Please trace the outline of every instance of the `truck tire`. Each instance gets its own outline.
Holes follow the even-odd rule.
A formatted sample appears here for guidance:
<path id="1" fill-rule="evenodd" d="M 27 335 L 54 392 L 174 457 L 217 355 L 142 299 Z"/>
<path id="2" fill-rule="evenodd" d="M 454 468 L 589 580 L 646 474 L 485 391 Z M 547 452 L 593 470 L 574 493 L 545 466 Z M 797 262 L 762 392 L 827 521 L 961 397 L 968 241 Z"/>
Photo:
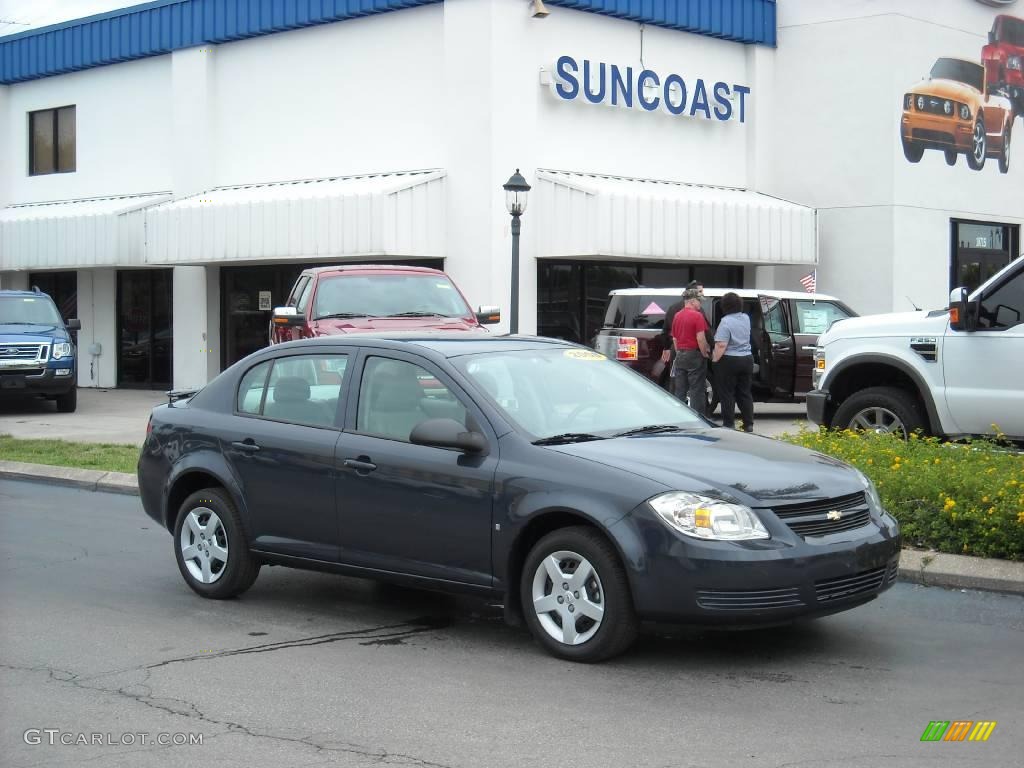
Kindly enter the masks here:
<path id="1" fill-rule="evenodd" d="M 55 398 L 57 411 L 60 413 L 72 413 L 76 411 L 77 405 L 77 387 L 73 386 L 71 389 Z"/>
<path id="2" fill-rule="evenodd" d="M 831 426 L 838 429 L 866 430 L 899 434 L 904 440 L 915 431 L 926 431 L 927 427 L 925 418 L 921 413 L 919 405 L 911 394 L 902 389 L 894 387 L 872 387 L 852 395 L 843 402 L 837 410 Z"/>

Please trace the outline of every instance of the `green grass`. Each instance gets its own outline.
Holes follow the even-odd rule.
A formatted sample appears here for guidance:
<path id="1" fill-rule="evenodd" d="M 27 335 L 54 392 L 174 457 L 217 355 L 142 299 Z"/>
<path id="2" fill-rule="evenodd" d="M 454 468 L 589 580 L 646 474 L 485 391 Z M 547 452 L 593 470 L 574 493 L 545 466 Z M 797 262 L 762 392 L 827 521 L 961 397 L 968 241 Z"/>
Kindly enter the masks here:
<path id="1" fill-rule="evenodd" d="M 135 473 L 140 449 L 133 445 L 85 443 L 46 439 L 20 439 L 0 434 L 0 460 L 4 460 L 116 472 Z"/>

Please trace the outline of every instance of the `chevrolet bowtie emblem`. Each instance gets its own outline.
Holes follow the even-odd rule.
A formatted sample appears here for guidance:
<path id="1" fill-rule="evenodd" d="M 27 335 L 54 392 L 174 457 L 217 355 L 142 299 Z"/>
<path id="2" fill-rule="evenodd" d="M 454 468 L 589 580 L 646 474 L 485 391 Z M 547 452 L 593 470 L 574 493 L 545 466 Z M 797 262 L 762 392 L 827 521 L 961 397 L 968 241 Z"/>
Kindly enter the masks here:
<path id="1" fill-rule="evenodd" d="M 837 510 L 834 510 L 827 512 L 827 519 L 831 521 L 836 521 L 842 519 L 842 512 Z"/>

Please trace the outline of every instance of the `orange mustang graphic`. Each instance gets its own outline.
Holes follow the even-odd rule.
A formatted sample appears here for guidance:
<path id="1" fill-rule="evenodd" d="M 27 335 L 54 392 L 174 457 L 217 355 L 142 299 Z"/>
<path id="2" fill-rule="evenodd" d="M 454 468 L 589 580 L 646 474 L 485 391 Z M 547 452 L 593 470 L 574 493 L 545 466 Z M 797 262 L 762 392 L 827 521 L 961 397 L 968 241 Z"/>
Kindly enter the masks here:
<path id="1" fill-rule="evenodd" d="M 915 163 L 920 161 L 926 148 L 942 150 L 949 165 L 955 165 L 959 153 L 965 154 L 968 166 L 974 170 L 981 170 L 987 157 L 997 157 L 1000 172 L 1005 173 L 1009 170 L 1011 137 L 1014 115 L 1011 104 L 1004 92 L 986 84 L 984 67 L 978 63 L 954 58 L 939 58 L 932 67 L 929 78 L 917 84 L 904 96 L 901 129 L 903 151 L 908 161 Z"/>

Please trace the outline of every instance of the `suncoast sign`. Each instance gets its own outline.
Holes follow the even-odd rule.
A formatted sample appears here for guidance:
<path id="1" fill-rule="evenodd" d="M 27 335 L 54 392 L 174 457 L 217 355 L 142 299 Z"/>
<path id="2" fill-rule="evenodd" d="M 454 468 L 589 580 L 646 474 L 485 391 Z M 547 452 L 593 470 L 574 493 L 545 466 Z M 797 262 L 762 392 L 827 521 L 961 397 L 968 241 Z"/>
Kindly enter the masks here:
<path id="1" fill-rule="evenodd" d="M 688 80 L 675 73 L 663 75 L 647 68 L 622 67 L 604 62 L 578 61 L 569 55 L 562 55 L 556 62 L 551 86 L 556 97 L 566 101 L 580 100 L 590 103 L 654 112 L 659 110 L 674 116 L 684 116 L 721 121 L 737 120 L 742 124 L 747 118 L 747 99 L 752 91 L 747 86 L 719 81 L 713 82 L 698 78 Z"/>

